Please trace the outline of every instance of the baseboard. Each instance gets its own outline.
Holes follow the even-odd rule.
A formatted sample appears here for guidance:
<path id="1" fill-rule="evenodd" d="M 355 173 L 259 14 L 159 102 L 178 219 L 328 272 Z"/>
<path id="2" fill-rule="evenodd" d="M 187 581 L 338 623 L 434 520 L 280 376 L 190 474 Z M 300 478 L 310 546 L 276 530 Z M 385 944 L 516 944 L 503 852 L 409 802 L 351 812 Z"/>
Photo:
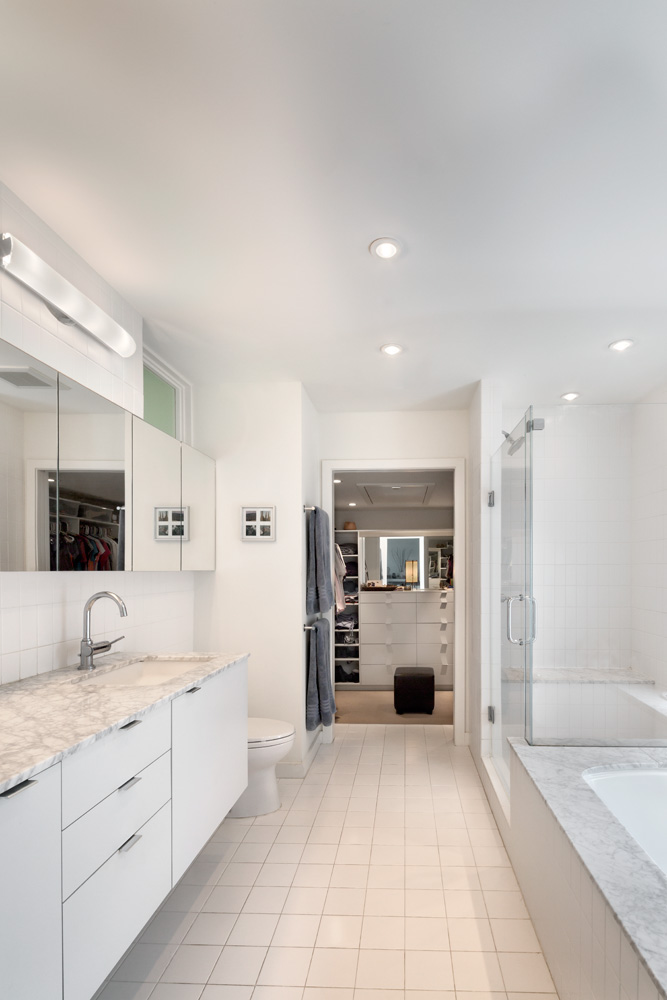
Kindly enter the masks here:
<path id="1" fill-rule="evenodd" d="M 284 761 L 279 763 L 276 767 L 276 774 L 278 778 L 305 778 L 311 766 L 321 742 L 322 738 L 322 732 L 320 731 L 308 750 L 303 761 Z"/>

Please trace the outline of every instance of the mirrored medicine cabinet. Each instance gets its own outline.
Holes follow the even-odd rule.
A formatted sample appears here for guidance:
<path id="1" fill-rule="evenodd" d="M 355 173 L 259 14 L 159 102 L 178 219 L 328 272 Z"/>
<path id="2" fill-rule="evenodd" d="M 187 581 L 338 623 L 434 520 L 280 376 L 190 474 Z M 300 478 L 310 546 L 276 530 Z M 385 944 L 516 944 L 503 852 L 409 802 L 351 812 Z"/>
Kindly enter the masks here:
<path id="1" fill-rule="evenodd" d="M 17 571 L 210 570 L 215 568 L 215 461 L 0 339 L 0 571 Z"/>

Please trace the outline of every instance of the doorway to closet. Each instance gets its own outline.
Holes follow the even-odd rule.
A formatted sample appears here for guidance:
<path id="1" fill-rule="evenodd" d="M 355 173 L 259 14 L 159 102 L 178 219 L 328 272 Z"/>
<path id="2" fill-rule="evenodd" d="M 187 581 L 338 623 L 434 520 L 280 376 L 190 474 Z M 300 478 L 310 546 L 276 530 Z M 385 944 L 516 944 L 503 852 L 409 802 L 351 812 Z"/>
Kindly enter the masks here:
<path id="1" fill-rule="evenodd" d="M 464 721 L 461 677 L 464 671 L 464 647 L 457 634 L 464 621 L 463 600 L 457 602 L 456 593 L 463 594 L 464 517 L 462 471 L 463 462 L 439 460 L 419 466 L 414 462 L 324 462 L 323 501 L 330 515 L 339 574 L 338 599 L 332 623 L 332 657 L 338 724 L 456 725 L 459 741 L 464 742 Z M 457 686 L 462 697 L 456 713 Z M 400 691 L 409 694 L 404 704 Z M 461 659 L 457 670 L 457 652 Z"/>

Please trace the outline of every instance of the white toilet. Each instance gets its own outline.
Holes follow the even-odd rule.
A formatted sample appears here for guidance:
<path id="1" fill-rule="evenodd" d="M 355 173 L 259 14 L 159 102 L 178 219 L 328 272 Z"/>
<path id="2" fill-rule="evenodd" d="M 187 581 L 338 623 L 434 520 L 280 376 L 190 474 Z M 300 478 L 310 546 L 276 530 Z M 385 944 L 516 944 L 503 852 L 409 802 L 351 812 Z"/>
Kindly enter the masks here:
<path id="1" fill-rule="evenodd" d="M 284 758 L 291 748 L 295 739 L 295 727 L 290 723 L 274 719 L 260 718 L 248 718 L 248 786 L 229 813 L 230 817 L 238 818 L 263 815 L 278 810 L 281 804 L 276 774 L 276 765 Z"/>

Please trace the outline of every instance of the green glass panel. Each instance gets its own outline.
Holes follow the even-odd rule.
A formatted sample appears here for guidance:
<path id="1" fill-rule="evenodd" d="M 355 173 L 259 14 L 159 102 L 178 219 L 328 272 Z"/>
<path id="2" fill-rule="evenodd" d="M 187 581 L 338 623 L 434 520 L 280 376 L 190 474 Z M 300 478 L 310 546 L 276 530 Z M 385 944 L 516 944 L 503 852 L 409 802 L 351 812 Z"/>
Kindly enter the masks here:
<path id="1" fill-rule="evenodd" d="M 174 387 L 165 381 L 148 368 L 144 366 L 144 419 L 150 424 L 171 436 L 176 436 L 176 391 Z"/>

